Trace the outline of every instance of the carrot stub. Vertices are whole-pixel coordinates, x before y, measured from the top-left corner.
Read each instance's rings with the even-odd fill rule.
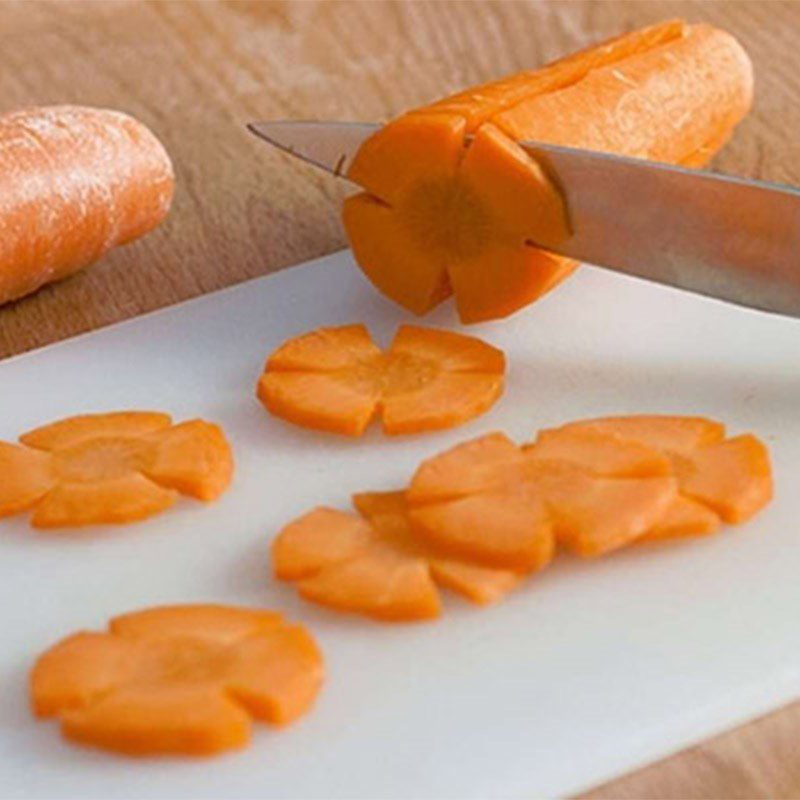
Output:
[[[109,110],[71,106],[56,106],[21,110],[0,116],[0,304],[32,292],[46,283],[64,278],[103,256],[110,248],[129,242],[156,227],[168,213],[174,191],[174,176],[170,159],[159,141],[144,125],[124,114]]]
[[[304,627],[287,623],[275,612],[211,605],[190,605],[154,608],[117,617],[110,621],[108,632],[80,632],[65,639],[44,653],[33,667],[30,678],[31,705],[36,716],[60,718],[63,736],[88,745],[133,755],[169,754],[208,755],[247,744],[252,719],[277,724],[289,723],[310,709],[323,679],[322,655]]]
[[[207,501],[217,498],[229,485],[233,470],[232,454],[221,428],[211,423],[196,419],[173,426],[170,415],[154,412],[118,412],[73,417],[35,429],[21,436],[19,445],[0,441],[0,517],[28,510],[32,512],[31,523],[34,527],[45,528],[131,522],[159,513],[173,504],[180,493]]]
[[[410,621],[439,617],[441,606],[437,584],[457,592],[472,602],[483,605],[497,601],[520,582],[522,575],[513,571],[488,568],[439,553],[411,532],[403,491],[354,495],[353,502],[361,516],[322,507],[315,509],[286,526],[272,543],[272,563],[277,578],[296,582],[299,593],[306,599],[337,610],[360,614],[386,621]]]
[[[363,325],[350,325],[336,328],[323,328],[289,340],[270,356],[257,387],[257,395],[270,413],[301,426],[352,436],[360,436],[376,414],[382,418],[384,433],[405,434],[456,426],[482,413],[492,406],[502,392],[505,360],[499,350],[475,338],[442,330],[405,325],[400,327],[389,349],[384,352],[378,348]]]
[[[689,166],[702,166],[723,145],[752,104],[752,67],[742,48],[729,34],[706,25],[688,25],[676,19],[626,34],[543,67],[472,88],[394,120],[361,145],[347,176],[365,190],[345,201],[343,220],[357,263],[380,291],[415,313],[424,314],[452,293],[464,323],[506,316],[542,296],[572,272],[575,263],[548,252],[570,235],[567,209],[553,180],[516,142],[527,140],[578,147]]]

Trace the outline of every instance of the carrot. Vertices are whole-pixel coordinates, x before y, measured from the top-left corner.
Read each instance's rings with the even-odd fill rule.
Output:
[[[472,602],[483,605],[497,601],[518,584],[522,576],[518,572],[491,568],[443,555],[415,537],[410,528],[404,494],[400,492],[355,494],[353,502],[360,516],[322,507],[315,509],[286,526],[272,543],[272,561],[275,574],[279,579],[296,582],[299,593],[306,599],[339,611],[362,614],[382,621],[411,621],[431,619],[441,614],[441,603],[437,584],[457,592]]]
[[[366,191],[345,200],[344,222],[357,263],[381,292],[415,313],[423,314],[454,293],[461,321],[472,322],[506,316],[542,296],[573,271],[575,263],[540,248],[553,248],[570,235],[568,216],[556,185],[516,142],[526,140],[554,143],[691,166],[702,166],[725,143],[752,103],[752,69],[745,52],[729,34],[707,26],[671,21],[633,32],[575,54],[536,71],[525,72],[472,89],[397,118],[363,143],[347,174]]]
[[[335,328],[322,328],[287,341],[270,356],[258,384],[257,395],[272,414],[302,426],[352,436],[360,436],[376,415],[381,415],[384,433],[392,435],[419,432],[456,426],[482,413],[492,406],[502,392],[505,358],[499,350],[475,338],[441,330],[402,325],[387,352],[383,352],[374,344],[363,324]]]
[[[173,426],[169,415],[155,412],[117,412],[73,417],[35,429],[21,436],[19,445],[0,441],[0,517],[31,510],[33,527],[46,528],[111,523],[128,523],[159,513],[173,504],[179,493],[208,501],[215,499],[226,490],[232,477],[233,463],[230,448],[220,427],[198,419]]]
[[[301,625],[288,624],[275,612],[211,605],[157,607],[111,619],[108,632],[81,632],[64,639],[40,656],[30,673],[30,702],[37,717],[59,717],[63,736],[81,743],[131,755],[178,754],[201,756],[244,746],[250,738],[251,719],[277,724],[289,723],[311,707],[323,679],[322,656],[313,639]]]
[[[631,543],[707,535],[717,530],[721,520],[735,524],[754,516],[772,497],[771,467],[765,446],[751,434],[724,439],[724,426],[704,418],[641,416],[582,421],[542,432],[532,444],[519,447],[501,433],[491,434],[458,446],[421,464],[407,492],[410,519],[417,537],[442,551],[488,566],[519,570],[544,565],[541,554],[552,548],[552,540],[583,557],[601,555]]]
[[[110,248],[129,242],[156,227],[169,212],[175,180],[170,159],[160,143],[145,126],[125,114],[114,111],[72,106],[55,106],[21,110],[0,116],[0,304],[33,292],[44,284],[66,277],[103,256]]]

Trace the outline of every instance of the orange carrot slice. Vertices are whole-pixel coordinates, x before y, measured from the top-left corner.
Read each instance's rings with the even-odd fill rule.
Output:
[[[372,342],[364,325],[351,325],[318,330],[288,341],[270,356],[258,384],[257,393],[264,406],[273,414],[301,426],[353,436],[361,435],[374,416],[381,415],[385,433],[392,435],[447,428],[463,423],[490,408],[502,392],[505,359],[500,351],[477,339],[450,332],[401,325],[390,348],[384,353]]]
[[[635,542],[704,536],[717,530],[721,519],[735,523],[749,518],[767,503],[773,490],[767,449],[751,434],[724,440],[724,427],[710,420],[691,417],[639,416],[580,421],[540,433],[535,442],[520,448],[501,434],[491,434],[458,446],[421,464],[406,493],[415,534],[423,541],[480,565],[532,570],[546,565],[552,554],[552,539],[584,558],[598,556]]]
[[[118,412],[73,417],[36,429],[20,436],[21,446],[0,442],[0,516],[31,509],[31,524],[42,529],[99,524],[121,524],[146,518],[171,507],[180,493],[204,500],[214,500],[228,487],[232,476],[233,464],[230,448],[222,432],[216,425],[199,420],[172,426],[169,415],[153,412]]]
[[[345,200],[343,220],[357,263],[380,291],[414,313],[425,314],[453,292],[462,322],[473,322],[505,316],[537,299],[574,271],[575,262],[549,253],[570,234],[569,220],[558,187],[538,162],[516,144],[524,140],[547,142],[693,166],[704,164],[724,143],[751,106],[753,72],[745,52],[729,34],[705,25],[689,25],[676,20],[636,30],[543,67],[470,89],[395,119],[362,145],[347,174],[366,191]]]
[[[39,717],[59,717],[65,737],[85,744],[134,755],[167,754],[208,755],[247,744],[252,718],[276,724],[291,722],[311,708],[323,678],[322,656],[312,638],[301,626],[285,623],[279,614],[231,607],[202,605],[156,608],[111,620],[109,633],[80,633],[63,640],[43,654],[32,668],[30,686],[32,708]]]
[[[361,614],[383,621],[409,621],[430,619],[440,615],[441,603],[436,584],[452,589],[474,603],[486,604],[497,601],[516,586],[523,577],[518,572],[484,567],[447,556],[414,536],[409,523],[406,501],[403,492],[361,493],[352,499],[361,517],[328,508],[317,508],[286,526],[272,543],[272,561],[275,574],[280,579],[296,581],[299,592],[304,598],[336,610]]]

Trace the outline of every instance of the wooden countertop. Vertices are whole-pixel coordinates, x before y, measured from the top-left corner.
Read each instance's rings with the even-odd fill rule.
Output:
[[[0,111],[31,104],[76,103],[113,107],[131,112],[155,130],[177,163],[178,195],[169,222],[148,238],[113,253],[93,269],[0,310],[0,358],[30,349],[322,255],[345,246],[338,211],[344,188],[331,178],[269,149],[252,139],[242,126],[251,119],[280,117],[378,120],[466,85],[539,64],[591,42],[646,23],[673,16],[707,21],[732,31],[749,50],[756,67],[756,107],[715,164],[723,171],[800,185],[800,3],[782,2],[482,2],[330,2],[143,3],[23,2],[0,3]],[[799,703],[590,792],[591,798],[800,798],[800,768],[795,740],[800,734]]]

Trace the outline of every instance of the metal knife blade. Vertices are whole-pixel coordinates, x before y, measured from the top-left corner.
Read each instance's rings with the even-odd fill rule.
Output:
[[[800,192],[797,188],[549,144],[525,142],[519,144],[539,160],[563,190],[574,234],[568,239],[549,248],[558,254],[623,273],[741,305],[788,316],[800,317]],[[380,127],[362,122],[254,122],[247,127],[255,134],[283,150],[343,178],[361,143]]]

